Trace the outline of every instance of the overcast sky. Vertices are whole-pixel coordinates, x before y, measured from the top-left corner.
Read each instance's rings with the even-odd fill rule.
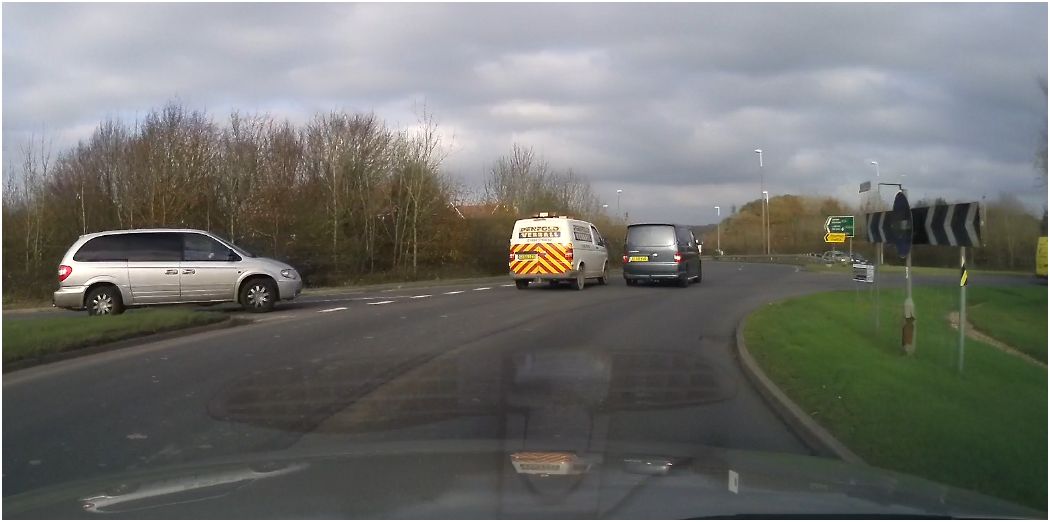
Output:
[[[89,136],[98,121],[110,115],[130,118],[174,98],[221,119],[230,109],[265,112],[300,123],[319,110],[372,111],[392,125],[411,125],[422,102],[435,114],[453,147],[445,167],[469,185],[480,186],[487,166],[516,142],[533,147],[554,165],[587,175],[603,200],[615,208],[617,188],[632,220],[666,219],[694,223],[714,222],[713,205],[729,208],[760,196],[757,148],[764,149],[766,185],[771,194],[829,194],[855,203],[858,183],[874,178],[873,159],[880,163],[883,182],[904,182],[912,195],[972,201],[1004,191],[1019,196],[1033,211],[1046,205],[1047,189],[1038,187],[1033,160],[1040,129],[1046,127],[1046,100],[1036,81],[1047,74],[1047,6],[1043,4],[806,4],[678,4],[662,5],[586,4],[425,4],[166,4],[3,4],[3,150],[5,163],[16,157],[20,143],[33,133],[50,135],[61,148]]]

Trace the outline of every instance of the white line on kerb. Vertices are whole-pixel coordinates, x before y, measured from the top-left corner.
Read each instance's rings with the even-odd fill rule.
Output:
[[[459,290],[461,291],[452,291],[446,292],[443,294],[447,295],[451,295],[463,293],[465,291]]]
[[[426,295],[422,295],[412,296],[409,298],[414,299],[415,299],[431,297],[431,295],[429,294],[424,294]]]
[[[395,301],[389,300],[385,301],[377,301],[366,303],[369,305],[380,305],[392,303]]]
[[[321,310],[320,309],[319,313],[323,313],[332,312],[336,311],[347,310],[347,307],[338,307],[329,309]]]
[[[481,287],[479,288],[475,288],[474,291],[478,291],[487,290],[491,289],[491,287]]]

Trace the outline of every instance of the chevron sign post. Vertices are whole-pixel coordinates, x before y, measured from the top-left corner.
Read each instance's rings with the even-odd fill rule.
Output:
[[[912,208],[912,244],[955,247],[960,248],[960,297],[958,353],[957,357],[958,371],[962,373],[964,366],[964,358],[966,307],[966,283],[968,276],[966,265],[966,247],[981,246],[980,205],[975,202]],[[893,242],[892,233],[888,227],[888,212],[867,213],[867,234],[869,242],[878,243]]]

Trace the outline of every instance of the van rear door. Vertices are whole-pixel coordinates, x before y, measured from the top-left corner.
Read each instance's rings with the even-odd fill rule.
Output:
[[[558,275],[572,270],[573,253],[571,230],[566,219],[554,218],[533,218],[520,220],[516,222],[510,244],[510,254],[509,267],[512,276],[541,275]]]
[[[677,240],[674,225],[667,225],[658,224],[654,225],[631,225],[628,229],[626,244],[628,263],[644,263],[673,262],[674,253],[677,252]]]

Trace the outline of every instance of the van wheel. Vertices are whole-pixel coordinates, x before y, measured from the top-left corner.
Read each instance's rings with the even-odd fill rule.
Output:
[[[702,265],[701,265],[698,271],[696,282],[698,284],[702,282],[703,278]]]
[[[573,283],[573,288],[576,290],[583,290],[585,286],[585,265],[581,263],[579,266],[577,275]]]
[[[602,276],[598,278],[598,283],[601,285],[607,285],[608,281],[608,269],[607,264],[602,267],[604,268],[603,269]]]
[[[530,281],[526,280],[518,279],[520,280],[515,280],[515,284],[516,288],[520,290],[528,288],[529,282]]]
[[[690,278],[687,276],[683,277],[680,277],[677,282],[677,285],[682,288],[685,288],[689,286],[690,282]]]
[[[85,302],[89,316],[118,315],[124,312],[124,308],[120,292],[116,287],[109,285],[105,285],[94,288],[88,295]]]
[[[275,283],[271,280],[267,278],[257,278],[248,281],[241,289],[240,298],[240,302],[247,312],[259,313],[272,311],[277,297],[277,289]]]

